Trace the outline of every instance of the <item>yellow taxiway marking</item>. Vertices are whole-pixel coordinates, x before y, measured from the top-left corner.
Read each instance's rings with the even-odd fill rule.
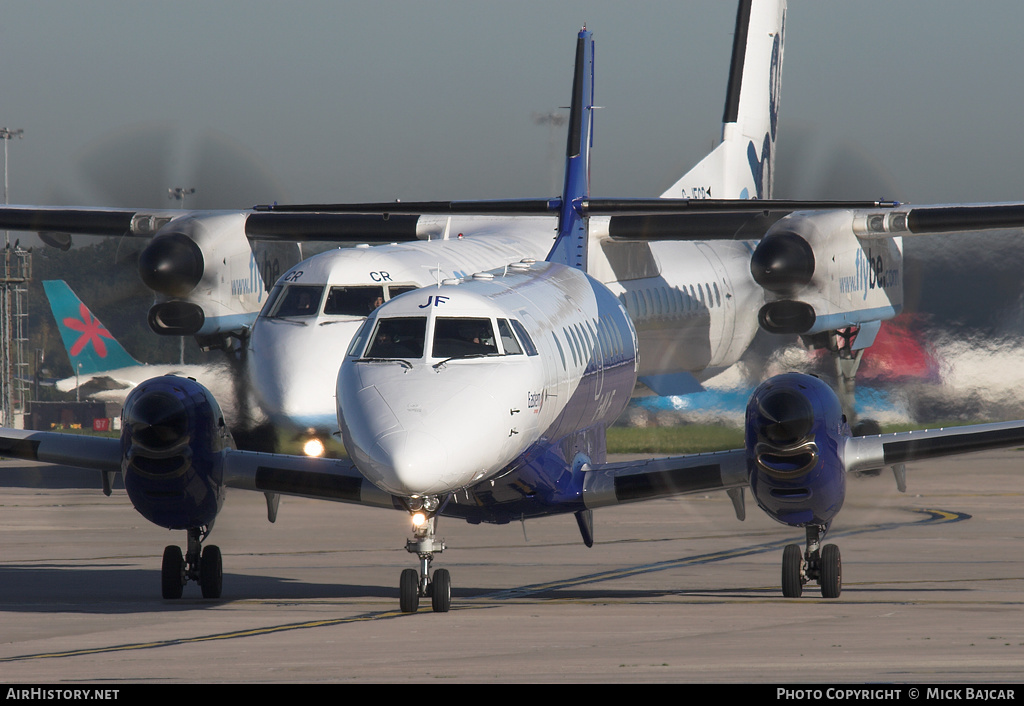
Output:
[[[408,616],[397,609],[363,614],[345,618],[325,619],[233,631],[183,638],[122,644],[91,648],[12,656],[0,659],[0,663],[45,659],[64,658],[104,653],[121,652],[267,635],[289,631],[310,629]],[[586,575],[574,578],[493,592],[470,599],[476,602],[509,600],[563,588],[674,568],[704,564],[776,550],[791,542],[786,539],[746,547]],[[910,525],[956,522],[970,518],[968,514],[936,509],[920,509],[914,511],[928,515],[924,519],[902,522],[890,522],[837,532],[832,536],[846,536],[892,529]]]

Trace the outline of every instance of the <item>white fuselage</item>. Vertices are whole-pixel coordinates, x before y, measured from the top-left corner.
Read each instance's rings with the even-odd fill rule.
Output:
[[[466,276],[525,258],[543,259],[554,235],[549,219],[538,219],[531,233],[517,220],[464,238],[386,246],[345,248],[316,255],[293,268],[277,283],[281,293],[293,286],[304,286],[317,301],[297,315],[293,309],[281,315],[273,298],[260,314],[249,338],[248,364],[258,402],[274,424],[297,432],[331,433],[336,430],[336,400],[332,385],[341,355],[373,306],[412,288],[428,286],[446,278]],[[757,330],[756,314],[764,296],[749,273],[750,243],[740,242],[706,242],[607,243],[599,239],[591,244],[590,272],[617,296],[637,327],[640,376],[688,372],[702,377],[735,363],[746,349]],[[352,306],[329,309],[332,290],[344,290]]]
[[[338,428],[334,384],[342,357],[357,329],[376,307],[403,292],[505,265],[523,258],[544,259],[554,238],[554,220],[547,218],[488,219],[454,218],[447,238],[383,246],[343,248],[322,253],[300,263],[283,275],[251,331],[246,359],[258,401],[274,425],[300,432],[311,430],[330,433]],[[297,302],[300,291],[306,293],[317,301]],[[284,300],[293,293],[294,306]],[[462,229],[473,234],[459,237]]]
[[[750,275],[750,259],[755,243],[746,241],[683,241],[615,242],[606,237],[599,237],[590,242],[589,273],[603,283],[620,299],[636,326],[639,344],[641,377],[686,372],[704,379],[737,362],[750,344],[758,330],[757,313],[764,302],[764,293]],[[603,225],[592,218],[591,231],[600,233]]]
[[[520,265],[501,273],[406,293],[373,313],[348,352],[337,378],[337,412],[345,446],[362,474],[381,489],[403,497],[441,495],[493,478],[533,449],[596,424],[610,424],[626,404],[636,379],[635,335],[624,310],[605,288],[579,270],[543,262]]]

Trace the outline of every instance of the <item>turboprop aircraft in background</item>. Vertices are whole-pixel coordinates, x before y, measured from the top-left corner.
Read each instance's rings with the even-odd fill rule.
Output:
[[[399,295],[374,310],[351,343],[336,377],[338,418],[351,461],[237,451],[214,396],[197,381],[173,376],[156,377],[137,386],[125,401],[121,439],[90,438],[49,432],[0,431],[2,455],[99,470],[109,493],[111,475],[121,471],[129,499],[142,515],[162,527],[187,530],[187,553],[174,545],[165,548],[161,573],[163,596],[177,598],[188,581],[198,582],[205,597],[221,596],[223,575],[221,551],[211,544],[202,549],[230,487],[264,492],[270,521],[275,519],[281,493],[395,509],[409,513],[414,535],[405,547],[419,559],[419,569],[405,569],[399,579],[400,608],[412,613],[426,596],[437,613],[451,607],[450,572],[431,563],[446,547],[434,534],[438,515],[492,523],[572,513],[588,547],[594,540],[593,510],[602,507],[688,493],[727,490],[740,520],[744,515],[744,489],[749,487],[759,505],[773,520],[804,530],[806,546],[787,545],[782,557],[783,595],[798,597],[807,583],[817,581],[825,598],[840,595],[842,571],[838,547],[820,544],[844,501],[846,472],[892,467],[902,491],[907,461],[1024,443],[1024,421],[862,438],[852,438],[836,394],[817,378],[799,374],[779,374],[758,386],[747,405],[744,448],[728,452],[608,463],[604,432],[625,405],[637,381],[637,335],[629,313],[612,291],[587,273],[588,147],[591,135],[593,42],[588,30],[578,34],[565,186],[558,207],[558,235],[546,261],[510,262],[507,267]],[[931,232],[989,223],[1024,225],[1024,204],[992,206],[830,212],[827,220],[846,212],[857,232]]]
[[[550,249],[557,224],[553,216],[494,217],[453,215],[480,207],[471,201],[446,204],[393,204],[385,207],[418,219],[418,225],[446,218],[443,235],[426,242],[339,249],[312,256],[283,274],[252,328],[245,357],[257,400],[275,426],[328,445],[338,429],[335,393],[321,381],[334,374],[337,363],[329,352],[347,349],[355,332],[376,306],[403,292],[501,266],[522,258],[544,259]],[[609,238],[611,228],[634,226],[636,219],[603,216],[591,218],[591,231],[599,233],[596,246],[590,249],[589,269],[623,301],[637,326],[641,356],[641,381],[662,394],[681,394],[700,389],[700,380],[738,361],[757,331],[757,320],[748,313],[763,305],[763,294],[749,275],[749,258],[755,243],[733,242],[623,242]],[[720,144],[710,154],[660,196],[665,199],[763,199],[771,196],[785,19],[784,2],[740,2],[738,8]],[[338,206],[265,206],[262,212],[315,219],[337,210]],[[524,202],[507,202],[506,209],[530,207]],[[380,210],[381,203],[348,207]],[[296,306],[301,296],[308,304]]]
[[[891,307],[874,306],[864,319],[857,310],[864,303],[849,296],[855,285],[845,287],[846,304],[832,309],[850,314],[863,328],[834,317],[797,331],[777,308],[765,308],[766,291],[774,297],[778,282],[763,270],[782,265],[773,239],[762,249],[757,240],[777,221],[797,210],[844,206],[837,203],[779,202],[770,200],[785,30],[785,3],[739,3],[720,145],[656,201],[588,199],[578,207],[590,217],[589,272],[617,296],[636,326],[640,356],[639,381],[659,395],[679,395],[701,390],[702,382],[740,360],[761,327],[773,333],[804,334],[809,343],[832,352],[839,371],[845,411],[854,424],[853,377],[863,349],[870,345],[881,320],[896,315],[902,302],[902,278],[890,275],[885,293],[873,292],[872,300],[892,300]],[[261,406],[277,426],[326,441],[337,429],[334,392],[319,383],[335,364],[325,352],[347,347],[353,333],[372,308],[397,292],[472,272],[456,254],[468,248],[444,240],[322,253],[285,272],[252,329],[246,358],[251,378],[262,381],[256,390]],[[421,218],[470,213],[492,203],[446,202],[436,203],[264,206],[260,211],[313,219],[373,212]],[[529,213],[543,213],[549,206],[540,200],[505,202],[499,206],[520,213],[504,233],[515,231]],[[539,260],[548,241],[519,243],[519,253]],[[316,300],[298,312],[291,304],[292,295]],[[496,255],[510,254],[517,246],[512,242]],[[881,204],[861,202],[848,207],[877,207]],[[487,244],[504,245],[505,241],[490,237]]]

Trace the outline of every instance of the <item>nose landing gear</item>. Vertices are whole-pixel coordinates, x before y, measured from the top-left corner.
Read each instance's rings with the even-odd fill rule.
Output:
[[[188,530],[188,541],[185,556],[177,545],[169,545],[164,550],[161,573],[162,595],[164,599],[177,599],[182,597],[184,585],[190,580],[199,583],[204,598],[217,598],[221,596],[223,579],[222,558],[219,548],[213,544],[202,549],[202,540],[208,536],[210,529],[194,528]]]
[[[798,544],[787,545],[784,550],[782,568],[782,588],[784,597],[796,598],[802,595],[803,585],[813,580],[819,583],[823,598],[838,598],[841,592],[842,577],[840,552],[838,546],[831,544],[820,547],[820,541],[826,531],[826,527],[814,525],[806,527],[807,549],[802,553]]]
[[[433,514],[438,508],[437,498],[425,498],[416,509],[410,509],[413,523],[413,538],[406,541],[406,551],[418,555],[420,566],[419,573],[414,569],[403,570],[400,580],[400,605],[402,612],[413,613],[418,611],[420,597],[430,597],[433,612],[449,612],[451,602],[451,582],[449,572],[445,569],[436,569],[431,577],[430,568],[434,555],[442,552],[445,548],[444,542],[435,538],[437,517]]]

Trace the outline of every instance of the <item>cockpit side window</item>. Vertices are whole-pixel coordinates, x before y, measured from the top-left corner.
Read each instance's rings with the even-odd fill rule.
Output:
[[[324,286],[304,285],[292,285],[285,288],[283,292],[279,297],[280,301],[270,315],[270,318],[315,316],[319,309],[320,300],[324,290]]]
[[[498,353],[491,320],[487,318],[447,318],[439,317],[435,321],[432,356],[436,358],[446,358],[482,355],[494,355]]]
[[[512,332],[508,320],[504,319],[497,319],[499,335],[501,339],[502,345],[505,355],[522,355],[523,351]]]
[[[426,317],[393,317],[379,319],[373,336],[373,340],[366,354],[367,358],[423,358],[426,327]]]
[[[534,356],[538,355],[537,349],[531,338],[522,323],[516,319],[512,319],[510,323],[518,337],[528,356]]]
[[[402,294],[420,288],[414,285],[390,285],[388,288],[388,300],[392,299]]]
[[[366,317],[384,302],[384,291],[382,286],[332,286],[330,290],[325,303],[323,311],[324,315],[341,315]]]
[[[284,288],[280,285],[275,285],[272,289],[268,298],[261,310],[260,315],[262,317],[269,317],[275,306]]]
[[[346,355],[352,357],[359,357],[366,346],[370,326],[369,319],[365,319],[362,323],[359,328],[350,345]]]

